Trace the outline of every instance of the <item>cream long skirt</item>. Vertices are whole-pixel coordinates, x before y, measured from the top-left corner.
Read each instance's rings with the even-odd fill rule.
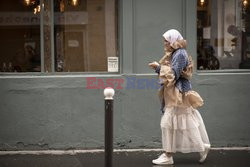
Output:
[[[162,139],[163,150],[167,152],[180,152],[184,153],[195,152],[201,152],[205,150],[204,145],[205,144],[210,144],[209,140],[203,120],[199,112],[195,109],[191,107],[167,107],[163,116],[162,117],[161,121]]]

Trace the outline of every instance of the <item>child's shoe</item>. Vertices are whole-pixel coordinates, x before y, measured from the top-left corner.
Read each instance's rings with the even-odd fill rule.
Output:
[[[202,163],[205,161],[208,154],[211,146],[208,144],[204,144],[205,150],[206,151],[200,152],[200,158],[199,162]]]
[[[164,153],[162,154],[156,159],[152,161],[153,164],[160,165],[165,165],[169,164],[169,165],[174,163],[172,155],[171,157],[169,157]]]

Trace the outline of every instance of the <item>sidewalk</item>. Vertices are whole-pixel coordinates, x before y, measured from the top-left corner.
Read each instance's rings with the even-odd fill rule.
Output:
[[[37,155],[29,154],[21,155],[23,154],[13,155],[0,155],[0,167],[104,167],[104,152],[96,152],[94,153],[77,153],[74,155],[65,154],[61,155],[53,155],[49,154]],[[205,163],[201,164],[198,163],[199,156],[198,153],[193,153],[187,154],[175,153],[174,158],[175,164],[169,166],[182,167],[250,167],[250,151],[248,150],[239,151],[239,150],[230,151],[224,150],[211,150]],[[160,167],[162,166],[154,165],[150,162],[155,158],[161,153],[157,151],[144,152],[142,151],[138,151],[136,152],[115,152],[113,157],[114,163],[113,167]]]

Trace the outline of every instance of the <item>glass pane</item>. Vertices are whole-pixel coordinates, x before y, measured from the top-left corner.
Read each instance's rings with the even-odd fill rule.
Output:
[[[117,44],[116,19],[115,0],[56,0],[54,5],[55,19],[55,24],[54,28],[55,34],[55,71],[60,72],[103,72],[108,71],[108,57],[117,57]]]
[[[34,0],[6,0],[0,2],[0,64],[0,72],[41,72],[40,63],[40,16],[39,11],[34,11],[39,9],[39,2]]]
[[[250,69],[250,38],[250,13],[249,0],[198,0],[197,3],[197,56],[198,54],[197,63],[197,70],[207,70],[230,69]]]

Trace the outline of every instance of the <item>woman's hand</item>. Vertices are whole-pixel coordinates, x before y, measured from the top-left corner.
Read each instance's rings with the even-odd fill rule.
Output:
[[[155,61],[153,62],[148,64],[150,68],[155,69],[159,66],[159,63]]]

